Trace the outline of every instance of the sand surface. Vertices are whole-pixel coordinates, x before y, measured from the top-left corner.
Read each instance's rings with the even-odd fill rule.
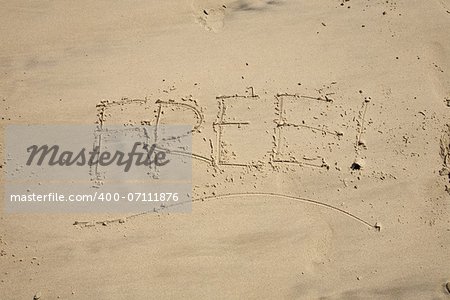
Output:
[[[192,214],[147,214],[138,216],[99,214],[0,214],[0,299],[176,299],[450,299],[445,284],[450,278],[450,128],[450,0],[344,0],[297,1],[291,0],[81,1],[0,1],[0,105],[2,132],[8,124],[94,124],[99,121],[97,104],[143,100],[153,109],[157,100],[187,103],[193,108],[190,113],[182,109],[167,110],[166,124],[188,123],[198,127],[193,136],[193,191],[195,199]],[[127,106],[123,111],[112,112],[109,121],[136,123],[153,118]],[[94,226],[74,225],[74,221],[92,221]]]

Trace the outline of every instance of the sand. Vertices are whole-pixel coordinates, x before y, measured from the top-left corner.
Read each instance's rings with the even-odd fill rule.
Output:
[[[9,214],[2,210],[0,217],[0,299],[136,299],[185,298],[200,299],[450,299],[447,283],[450,279],[450,142],[450,0],[343,1],[244,0],[130,1],[1,1],[0,22],[0,104],[2,133],[8,124],[93,124],[100,122],[98,103],[112,109],[108,121],[151,124],[155,120],[127,104],[125,110],[113,112],[113,102],[127,103],[142,99],[152,109],[158,106],[157,101],[185,103],[191,107],[167,109],[166,124],[186,123],[193,125],[193,213],[182,214],[152,213],[135,216],[127,214]],[[3,196],[5,180],[3,173],[1,192]]]

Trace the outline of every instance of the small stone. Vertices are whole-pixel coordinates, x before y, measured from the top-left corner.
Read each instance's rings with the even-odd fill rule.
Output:
[[[450,292],[450,282],[449,280],[446,284],[446,289],[449,294]]]
[[[33,300],[37,300],[41,298],[41,292],[38,292],[34,295]]]
[[[363,160],[359,159],[358,159],[354,161],[350,167],[353,170],[360,170],[364,168],[364,164],[365,164]]]

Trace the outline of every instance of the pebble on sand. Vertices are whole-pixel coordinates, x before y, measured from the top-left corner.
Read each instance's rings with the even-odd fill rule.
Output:
[[[352,164],[350,167],[352,170],[360,170],[364,168],[365,162],[361,159],[356,159]]]

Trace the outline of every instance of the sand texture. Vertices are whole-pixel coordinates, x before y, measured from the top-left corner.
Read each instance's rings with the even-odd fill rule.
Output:
[[[2,133],[8,124],[188,124],[193,126],[192,180],[193,196],[192,213],[92,214],[9,214],[0,210],[0,299],[206,299],[450,299],[446,284],[450,279],[450,0],[265,0],[95,1],[3,0],[0,6],[0,105]],[[3,172],[0,191],[3,196],[5,179]],[[6,158],[1,158],[1,168],[5,170]],[[6,146],[2,137],[0,152]]]

